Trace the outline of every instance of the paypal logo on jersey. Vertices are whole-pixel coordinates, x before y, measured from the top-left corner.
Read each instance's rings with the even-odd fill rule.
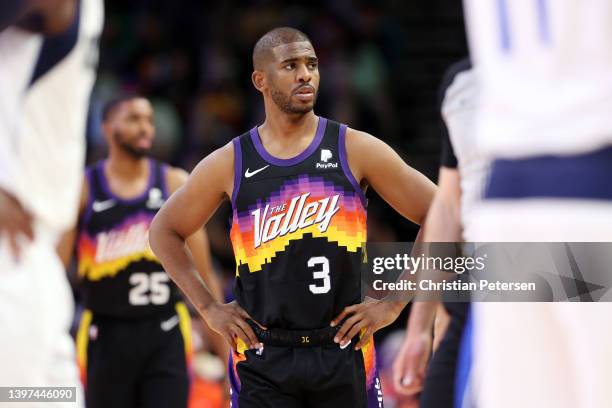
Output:
[[[162,191],[158,188],[154,187],[149,190],[148,199],[146,203],[147,208],[152,209],[159,209],[163,205],[165,201],[163,198]]]
[[[327,149],[321,149],[320,161],[316,163],[316,168],[319,169],[337,168],[338,167],[338,163],[336,162],[332,163],[327,161],[332,159],[333,156],[331,151]]]
[[[271,207],[268,203],[263,210],[260,208],[251,213],[254,217],[254,248],[258,248],[261,244],[312,225],[317,224],[320,232],[325,232],[329,226],[333,217],[340,209],[338,205],[339,198],[339,194],[312,202],[306,204],[306,200],[310,196],[310,192],[291,198],[287,209],[287,203],[280,205]]]

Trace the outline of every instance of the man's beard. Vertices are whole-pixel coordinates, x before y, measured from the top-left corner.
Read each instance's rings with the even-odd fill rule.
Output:
[[[311,104],[305,105],[301,105],[293,104],[291,100],[292,95],[288,96],[284,95],[279,89],[272,88],[270,93],[273,101],[278,107],[282,112],[290,114],[304,114],[310,112],[313,108],[316,103],[317,96],[317,92],[314,93],[314,96]]]
[[[135,159],[140,159],[148,155],[151,149],[145,148],[141,148],[135,147],[131,145],[127,142],[122,139],[118,132],[115,132],[113,137],[119,148],[130,156]]]

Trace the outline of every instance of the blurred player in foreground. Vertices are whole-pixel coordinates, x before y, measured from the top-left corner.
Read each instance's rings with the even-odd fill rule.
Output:
[[[466,18],[472,57],[482,88],[481,101],[475,124],[478,146],[493,159],[489,181],[482,200],[474,211],[474,240],[481,242],[573,242],[612,241],[612,132],[612,4],[609,0],[501,1],[491,2],[465,0]],[[475,389],[479,407],[602,407],[611,405],[612,359],[612,310],[609,303],[479,303],[474,306]]]
[[[0,386],[79,386],[74,354],[74,346],[68,332],[73,312],[72,295],[55,248],[61,234],[74,224],[85,149],[84,135],[89,96],[94,82],[98,51],[97,43],[103,26],[102,0],[81,0],[20,1],[2,1],[2,25],[21,15],[20,20],[0,33],[0,233],[0,359]],[[49,406],[65,406],[60,403],[49,403]],[[74,407],[74,402],[64,405]]]
[[[82,380],[86,386],[87,407],[187,407],[189,385],[188,366],[191,358],[191,326],[188,312],[178,290],[150,249],[148,242],[149,224],[166,199],[186,181],[188,175],[184,170],[172,167],[148,157],[155,134],[153,108],[147,99],[136,96],[124,96],[109,102],[103,111],[103,132],[109,147],[109,157],[87,168],[81,195],[78,226],[64,236],[59,250],[68,266],[76,237],[77,242],[79,275],[82,279],[85,309],[77,337],[78,354]],[[221,289],[213,274],[206,236],[202,228],[186,240],[200,276],[212,290],[218,300],[222,299]]]
[[[375,301],[361,304],[360,267],[366,235],[366,208],[365,187],[371,186],[402,215],[417,223],[422,222],[433,197],[435,186],[428,179],[405,164],[389,146],[374,137],[314,114],[319,80],[318,61],[311,42],[302,32],[290,28],[276,28],[260,38],[254,49],[252,82],[263,97],[266,115],[265,121],[202,160],[183,187],[164,205],[153,222],[150,239],[152,246],[169,273],[191,300],[211,327],[223,335],[235,348],[232,367],[234,374],[234,407],[337,407],[381,407],[383,403],[376,367],[372,333],[394,321],[405,302]],[[184,239],[209,219],[221,202],[230,198],[233,208],[231,237],[237,264],[235,288],[237,302],[222,304],[214,301],[208,290],[193,278],[194,266],[184,248]]]
[[[439,188],[427,216],[427,228],[424,239],[426,243],[469,241],[471,213],[481,194],[487,174],[488,162],[479,152],[476,145],[473,124],[479,92],[476,75],[469,60],[465,59],[450,67],[440,87],[440,106],[442,117],[442,144],[441,165],[439,173]],[[404,344],[394,365],[394,380],[397,391],[410,395],[421,392],[418,406],[436,408],[453,407],[456,371],[459,347],[469,307],[467,303],[445,303],[444,308],[440,308],[440,302],[432,300],[416,302],[412,308]],[[435,337],[441,340],[431,356],[434,333],[434,318],[437,326],[442,321],[440,331],[436,326]]]

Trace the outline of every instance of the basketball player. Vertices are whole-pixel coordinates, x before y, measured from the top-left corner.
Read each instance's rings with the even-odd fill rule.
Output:
[[[475,124],[477,140],[484,153],[494,158],[484,200],[476,207],[474,222],[475,239],[481,242],[518,241],[571,242],[612,241],[612,184],[608,181],[612,168],[612,2],[604,0],[507,1],[486,2],[465,0],[466,16],[472,58],[481,78],[482,100]],[[541,407],[610,406],[612,399],[608,391],[611,378],[612,314],[608,303],[481,303],[474,306],[474,348],[479,351],[475,363],[477,402],[481,407]]]
[[[422,222],[436,189],[432,182],[405,164],[389,146],[372,136],[316,115],[313,111],[319,84],[318,60],[310,40],[300,31],[290,28],[276,28],[260,38],[254,48],[252,83],[263,96],[266,115],[265,122],[233,140],[201,161],[185,184],[164,206],[153,221],[150,237],[152,247],[171,276],[192,301],[209,325],[224,336],[235,350],[230,368],[233,373],[233,405],[244,407],[382,407],[382,393],[376,371],[372,333],[393,321],[406,304],[398,302],[370,302],[360,304],[360,268],[366,236],[366,208],[365,187],[371,186],[402,215],[416,223]],[[223,305],[214,301],[207,289],[193,278],[194,267],[184,248],[184,239],[206,222],[223,200],[231,199],[233,210],[231,237],[237,264],[235,292],[238,301]]]
[[[191,357],[190,328],[189,314],[176,287],[170,280],[148,246],[149,224],[166,199],[187,179],[185,170],[171,167],[147,157],[153,141],[155,131],[152,105],[147,99],[135,96],[124,96],[109,102],[103,111],[103,132],[109,147],[109,158],[87,168],[80,201],[79,227],[66,234],[59,248],[65,263],[69,263],[75,237],[78,243],[78,270],[81,278],[86,310],[83,315],[77,338],[78,356],[82,379],[86,387],[87,407],[186,407],[188,395],[188,361]],[[220,286],[214,279],[204,230],[199,230],[186,241],[201,277],[214,292],[216,299],[222,299]]]
[[[0,105],[0,187],[3,192],[0,204],[2,227],[0,241],[0,325],[3,329],[0,338],[0,385],[5,386],[79,386],[78,375],[74,357],[74,346],[68,332],[73,313],[72,295],[55,248],[61,234],[74,223],[84,154],[84,135],[88,99],[94,82],[98,48],[97,41],[102,29],[103,9],[101,0],[54,0],[50,1],[22,2],[27,13],[24,18],[0,33],[0,87],[2,94]],[[19,214],[7,232],[5,221]],[[65,404],[49,402],[49,406],[75,406],[74,402]],[[82,397],[79,392],[77,407]],[[15,3],[2,2],[3,6]]]
[[[478,97],[477,78],[469,60],[464,59],[449,68],[440,87],[442,142],[441,167],[439,173],[439,188],[427,216],[427,229],[424,238],[425,242],[450,242],[469,241],[471,212],[481,193],[487,173],[487,160],[479,154],[474,138],[473,123]],[[420,392],[419,407],[453,407],[456,367],[460,342],[467,314],[468,303],[444,303],[445,308],[439,308],[441,302],[433,301],[415,302],[410,315],[405,341],[394,365],[394,383],[398,392],[410,395]],[[435,320],[444,320],[442,333],[435,333],[441,339],[430,361]]]

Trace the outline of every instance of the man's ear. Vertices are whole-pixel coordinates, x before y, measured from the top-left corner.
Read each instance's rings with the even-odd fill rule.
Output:
[[[265,86],[265,76],[263,72],[258,70],[254,70],[256,71],[253,71],[251,79],[254,86],[257,90],[263,93],[263,90]]]

